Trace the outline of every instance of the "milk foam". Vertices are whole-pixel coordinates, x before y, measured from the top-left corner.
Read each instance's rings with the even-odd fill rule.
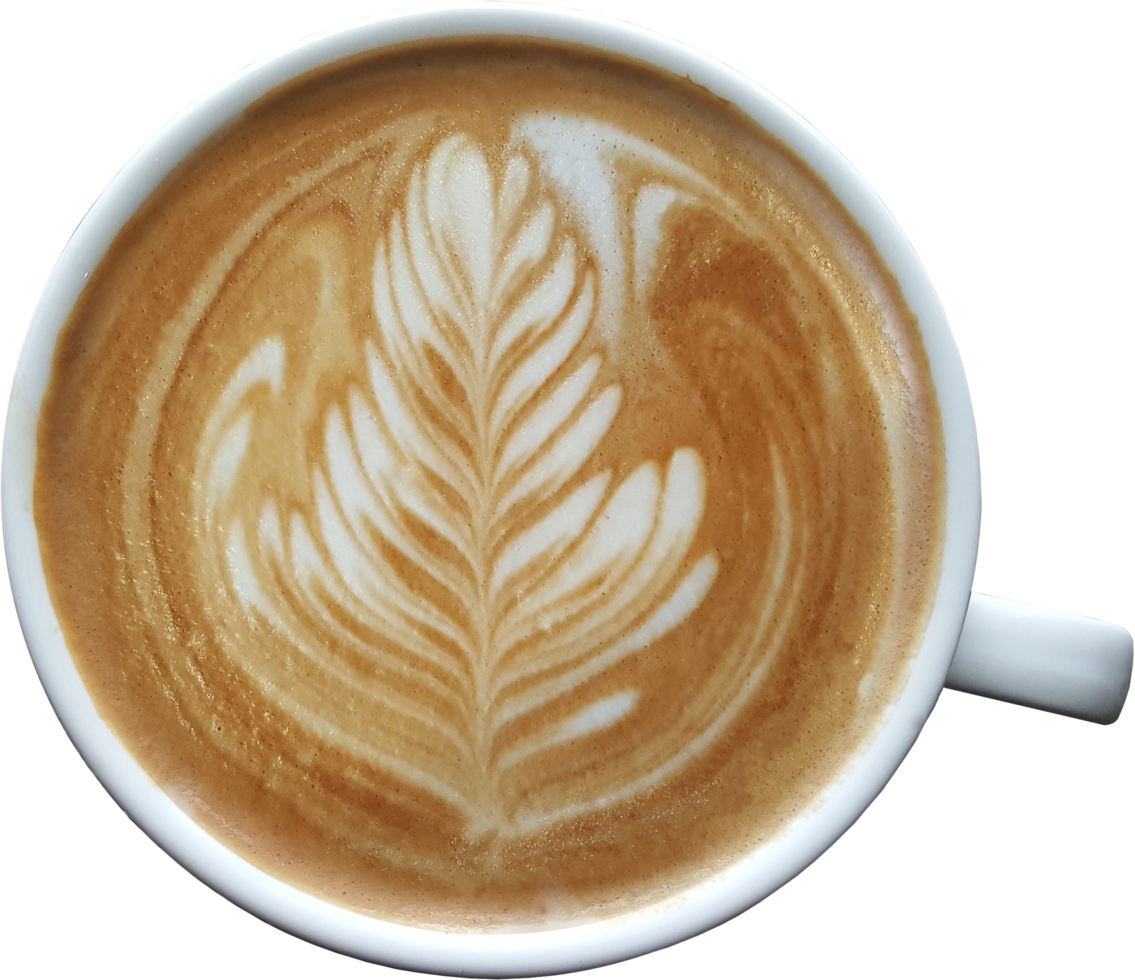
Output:
[[[388,663],[408,680],[408,688],[368,688],[371,709],[363,725],[351,730],[322,718],[317,695],[296,684],[265,685],[266,672],[238,646],[226,651],[287,713],[465,812],[471,834],[529,832],[643,791],[682,765],[692,746],[646,747],[641,765],[565,808],[525,808],[524,784],[509,793],[501,784],[512,768],[547,748],[593,734],[627,718],[639,698],[634,689],[597,698],[568,717],[550,707],[677,626],[702,602],[717,573],[716,556],[689,554],[706,505],[705,471],[697,451],[677,447],[665,468],[648,460],[617,484],[607,469],[581,483],[577,478],[614,421],[620,402],[619,384],[597,385],[600,355],[580,356],[581,343],[595,320],[597,274],[546,196],[533,191],[531,167],[522,154],[511,156],[496,183],[483,152],[466,136],[440,142],[411,176],[405,201],[392,215],[374,259],[375,334],[365,342],[369,385],[348,390],[327,415],[322,456],[311,469],[314,509],[284,514],[271,492],[278,474],[261,470],[241,477],[256,409],[247,398],[261,384],[272,390],[261,411],[289,395],[281,381],[287,352],[280,338],[265,340],[241,363],[216,403],[199,454],[196,511],[231,594],[225,619],[243,614],[270,627],[282,644],[326,675],[335,675],[335,647],[342,643]],[[227,506],[235,493],[262,499],[257,527],[249,528]],[[408,588],[388,552],[412,564],[432,585]],[[520,739],[506,737],[507,725],[541,710],[547,714]],[[399,737],[409,722],[428,728],[433,739],[408,744]],[[441,388],[430,358],[441,358],[456,390]],[[736,709],[726,704],[701,724],[718,728]],[[596,237],[616,241],[612,226]],[[561,368],[580,363],[559,382]],[[618,280],[597,292],[620,290]]]

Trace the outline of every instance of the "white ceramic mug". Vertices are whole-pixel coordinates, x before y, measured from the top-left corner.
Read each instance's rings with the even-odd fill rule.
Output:
[[[215,888],[261,917],[307,939],[366,959],[436,972],[502,975],[554,972],[608,962],[657,948],[711,927],[763,898],[810,863],[858,817],[903,759],[944,684],[1102,721],[1112,720],[1122,704],[1131,672],[1131,639],[1121,630],[1091,621],[1034,612],[994,600],[970,600],[979,511],[976,440],[964,377],[938,301],[909,245],[879,201],[840,155],[800,119],[746,80],[701,55],[646,33],[589,17],[496,6],[392,17],[315,39],[238,76],[171,124],[123,170],[89,214],[64,252],[40,302],[18,370],[5,439],[4,474],[5,540],[17,606],[39,672],[60,718],[92,769],[132,817],[174,857]],[[240,861],[173,806],[137,767],[98,718],[70,663],[46,596],[30,505],[36,421],[57,333],[88,273],[124,221],[177,161],[212,130],[270,89],[303,71],[385,43],[457,33],[520,34],[575,41],[638,57],[691,79],[733,102],[790,145],[824,178],[868,233],[899,281],[923,328],[942,408],[948,460],[948,536],[939,597],[921,654],[887,724],[844,780],[831,788],[822,805],[764,849],[676,904],[623,920],[527,935],[455,937],[391,926],[329,906],[278,883]],[[968,607],[971,624],[961,632]]]

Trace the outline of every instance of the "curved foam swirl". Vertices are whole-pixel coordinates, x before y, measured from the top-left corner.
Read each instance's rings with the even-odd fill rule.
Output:
[[[273,474],[257,473],[262,501],[254,529],[231,517],[230,500],[252,435],[245,395],[262,382],[281,398],[284,346],[278,338],[267,339],[242,362],[217,403],[199,459],[197,507],[237,600],[321,669],[343,642],[390,663],[406,683],[371,687],[368,731],[355,736],[373,760],[458,807],[467,815],[472,833],[526,830],[564,818],[563,810],[519,811],[505,784],[509,771],[541,751],[614,725],[634,709],[638,692],[627,690],[517,724],[577,691],[604,671],[671,630],[700,605],[718,570],[712,552],[690,562],[689,551],[705,508],[705,469],[695,449],[676,449],[664,469],[648,460],[618,483],[607,468],[581,483],[576,479],[611,426],[620,404],[620,386],[596,384],[601,356],[581,348],[595,314],[595,274],[546,198],[531,203],[529,163],[515,154],[497,187],[482,151],[464,137],[443,141],[411,176],[403,206],[393,214],[374,261],[373,297],[377,329],[365,344],[368,385],[352,387],[326,415],[322,455],[311,475],[314,511],[284,514],[266,489]],[[633,792],[615,784],[594,800],[575,800],[573,815]],[[288,706],[309,716],[319,713],[293,685]],[[434,735],[407,744],[401,734],[411,724]],[[634,792],[649,780],[649,768],[634,781]]]

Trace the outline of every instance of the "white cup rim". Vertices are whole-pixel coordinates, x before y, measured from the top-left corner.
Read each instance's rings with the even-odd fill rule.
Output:
[[[88,765],[124,810],[163,849],[208,885],[265,921],[318,944],[366,960],[425,972],[477,976],[540,975],[594,967],[662,948],[719,924],[763,899],[812,862],[856,820],[904,759],[940,693],[966,611],[976,556],[980,508],[977,446],[972,410],[961,363],[938,298],[908,241],[880,200],[846,160],[806,122],[753,82],[705,55],[643,29],[590,14],[525,4],[491,3],[414,10],[381,16],[313,37],[245,70],[187,109],[150,141],[117,175],[75,231],[47,282],[19,360],[8,413],[3,452],[3,524],[8,566],[18,613],[35,665],[57,715]],[[406,41],[467,35],[509,35],[572,42],[638,58],[696,82],[731,102],[789,145],[822,177],[873,241],[919,321],[941,409],[947,464],[946,533],[938,595],[923,644],[904,689],[875,738],[811,812],[757,852],[672,903],[615,919],[540,932],[486,935],[410,928],[346,911],[279,882],[228,850],[173,804],[118,742],[99,716],[70,659],[48,596],[32,513],[37,419],[59,330],[92,271],[126,220],[186,153],[264,94],[299,74],[365,51]]]

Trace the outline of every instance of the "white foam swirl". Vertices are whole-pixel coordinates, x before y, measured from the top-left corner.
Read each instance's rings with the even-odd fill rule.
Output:
[[[223,580],[220,643],[233,664],[292,721],[358,760],[444,802],[463,815],[470,836],[526,834],[655,789],[716,743],[759,686],[784,637],[781,612],[796,602],[784,555],[799,544],[775,445],[772,523],[781,558],[752,592],[755,629],[696,659],[707,680],[660,712],[658,680],[634,666],[645,651],[684,624],[709,596],[720,571],[716,553],[691,554],[706,508],[706,466],[692,447],[672,449],[668,462],[646,460],[617,476],[592,462],[618,417],[623,398],[599,338],[600,296],[621,288],[631,297],[651,274],[660,212],[679,197],[659,189],[646,217],[637,206],[627,247],[636,254],[636,282],[605,282],[592,240],[576,237],[581,226],[518,149],[494,173],[482,148],[461,136],[446,139],[408,169],[403,195],[376,199],[381,231],[373,244],[372,327],[320,416],[303,473],[282,470],[258,434],[299,441],[279,420],[311,418],[289,406],[311,396],[287,379],[315,377],[281,334],[262,338],[230,375],[199,442],[194,498],[206,566]],[[325,275],[334,270],[331,252],[317,257]],[[607,733],[621,746],[616,762],[607,750]]]
[[[620,386],[598,384],[602,357],[581,345],[596,315],[596,274],[548,200],[530,194],[530,165],[516,154],[495,183],[484,153],[466,138],[449,137],[416,172],[376,251],[372,289],[378,331],[366,343],[366,385],[354,387],[325,418],[322,456],[311,472],[314,511],[283,514],[267,492],[257,528],[221,520],[250,439],[248,393],[264,382],[279,391],[285,354],[280,340],[267,340],[248,355],[218,402],[199,456],[199,508],[211,533],[224,536],[219,548],[233,595],[247,614],[267,622],[308,660],[327,670],[328,648],[337,643],[363,648],[409,682],[403,686],[367,685],[377,728],[392,730],[360,749],[370,760],[461,808],[474,832],[509,832],[522,816],[500,791],[507,771],[545,749],[612,727],[634,710],[639,695],[632,690],[597,698],[565,719],[561,710],[533,723],[534,713],[583,686],[680,624],[703,600],[718,571],[713,553],[691,560],[689,552],[705,509],[705,468],[694,449],[677,449],[666,467],[647,461],[617,483],[608,470],[577,480],[619,412]],[[433,734],[433,740],[389,737],[409,723]],[[300,695],[278,691],[293,712],[312,714]],[[561,818],[553,812],[523,815],[525,827]]]

